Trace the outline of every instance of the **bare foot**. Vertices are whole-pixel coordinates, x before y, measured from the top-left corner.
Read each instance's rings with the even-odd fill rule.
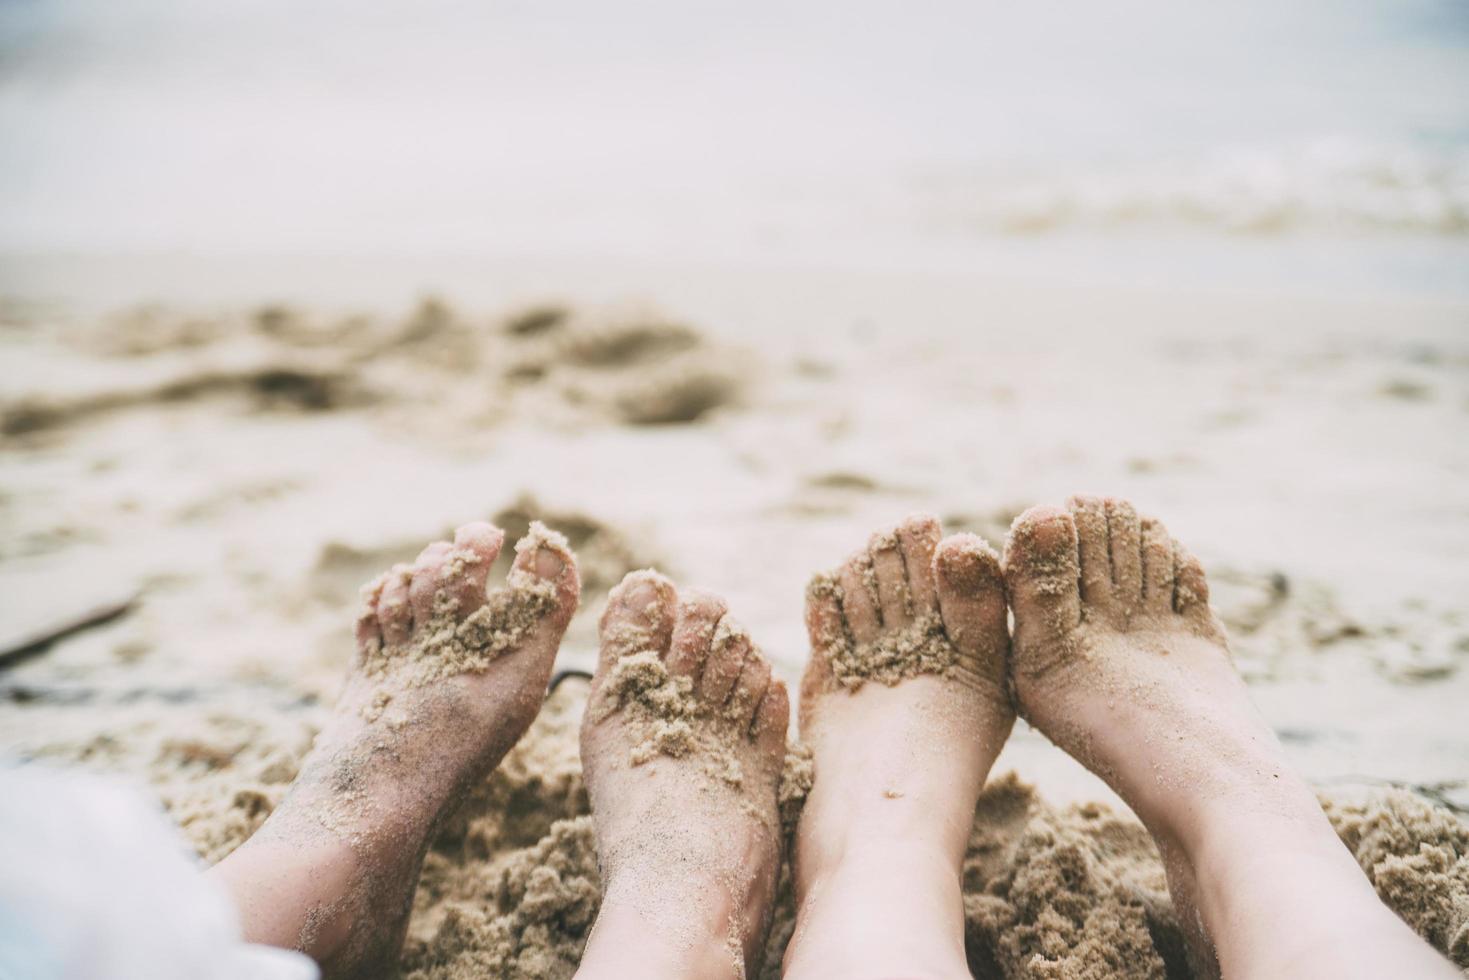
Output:
[[[429,544],[412,566],[397,566],[365,588],[363,609],[357,623],[357,656],[331,722],[320,734],[288,796],[254,836],[211,871],[236,897],[249,941],[303,950],[319,961],[328,976],[382,976],[394,971],[425,849],[441,819],[453,810],[469,787],[486,776],[527,729],[539,710],[562,635],[577,605],[579,589],[575,560],[562,537],[537,524],[521,542],[506,586],[486,593],[487,575],[502,546],[504,533],[487,523],[459,527],[453,542]]]
[[[1203,567],[1155,520],[1139,517],[1129,503],[1112,498],[1074,497],[1065,508],[1034,507],[1017,519],[1006,545],[1005,574],[1015,621],[1012,675],[1022,714],[1046,736],[1109,783],[1139,816],[1160,846],[1180,919],[1193,937],[1196,973],[1219,968],[1229,977],[1402,975],[1407,964],[1436,969],[1435,954],[1378,902],[1369,884],[1330,827],[1310,787],[1289,767],[1277,738],[1253,707],[1228,655],[1223,628],[1210,609]]]
[[[688,589],[680,598],[671,582],[654,572],[634,572],[613,591],[601,621],[601,653],[582,730],[581,753],[594,821],[603,883],[602,903],[578,977],[741,977],[763,947],[780,858],[777,793],[784,754],[789,707],[786,689],[717,596]]]
[[[801,735],[814,752],[815,779],[798,827],[795,864],[800,917],[785,962],[790,977],[969,977],[964,951],[960,869],[980,789],[1013,724],[1013,713],[1005,692],[1007,614],[999,561],[993,550],[975,535],[960,534],[940,541],[940,525],[930,517],[914,517],[878,535],[835,574],[816,576],[808,590],[807,619],[813,650],[801,687]]]

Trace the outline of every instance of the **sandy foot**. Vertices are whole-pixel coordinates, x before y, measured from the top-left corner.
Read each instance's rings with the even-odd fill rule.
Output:
[[[814,754],[815,779],[796,833],[798,922],[785,959],[790,977],[967,977],[960,871],[980,790],[1014,720],[1005,692],[1006,606],[999,562],[993,550],[975,535],[956,535],[941,541],[939,524],[930,517],[914,517],[876,536],[834,574],[816,576],[808,590],[807,619],[813,650],[801,690],[801,732]]]
[[[366,587],[357,627],[357,656],[331,721],[319,736],[288,796],[258,833],[212,870],[237,899],[251,941],[302,949],[321,962],[327,976],[375,976],[390,973],[398,954],[427,841],[470,786],[482,780],[526,730],[540,709],[560,639],[577,605],[579,589],[575,560],[562,537],[537,524],[521,542],[506,585],[486,594],[488,572],[503,544],[504,532],[484,522],[459,527],[453,542],[431,543],[412,566],[397,566]]]
[[[1108,782],[1140,817],[1158,843],[1179,917],[1190,936],[1195,974],[1237,976],[1385,976],[1415,962],[1435,976],[1440,962],[1383,908],[1327,821],[1313,791],[1287,764],[1278,740],[1251,704],[1227,650],[1223,628],[1209,608],[1207,583],[1201,565],[1155,520],[1140,517],[1127,501],[1075,496],[1065,508],[1034,507],[1017,519],[1006,547],[1005,574],[1015,621],[1012,673],[1022,714],[1051,740]]]
[[[777,791],[784,754],[789,705],[785,688],[717,597],[688,589],[680,596],[670,581],[654,572],[634,572],[613,591],[601,622],[601,652],[583,726],[581,752],[595,828],[604,895],[578,977],[744,977],[746,961],[757,964],[769,919],[780,855]]]

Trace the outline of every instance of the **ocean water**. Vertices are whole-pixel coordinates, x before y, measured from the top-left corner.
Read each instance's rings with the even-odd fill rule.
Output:
[[[928,2],[542,2],[292,3],[285,0],[6,0],[0,3],[0,249],[15,255],[176,253],[457,254],[517,252],[705,257],[713,261],[792,257],[886,263],[966,262],[1042,275],[1060,266],[1086,278],[1379,288],[1469,294],[1469,5],[1457,0],[1240,0],[1231,4],[1130,0],[1105,4]]]

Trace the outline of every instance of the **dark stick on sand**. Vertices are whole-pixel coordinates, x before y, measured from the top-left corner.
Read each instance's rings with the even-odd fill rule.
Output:
[[[125,599],[96,607],[0,649],[0,669],[9,668],[47,651],[58,641],[95,627],[101,626],[131,612],[138,604],[140,596],[136,594]]]

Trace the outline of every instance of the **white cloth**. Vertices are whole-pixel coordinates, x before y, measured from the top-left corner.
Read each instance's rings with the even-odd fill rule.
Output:
[[[30,768],[0,768],[0,980],[309,980],[320,976],[314,962],[299,953],[243,943],[236,911],[229,897],[208,877],[159,807],[119,780]]]

